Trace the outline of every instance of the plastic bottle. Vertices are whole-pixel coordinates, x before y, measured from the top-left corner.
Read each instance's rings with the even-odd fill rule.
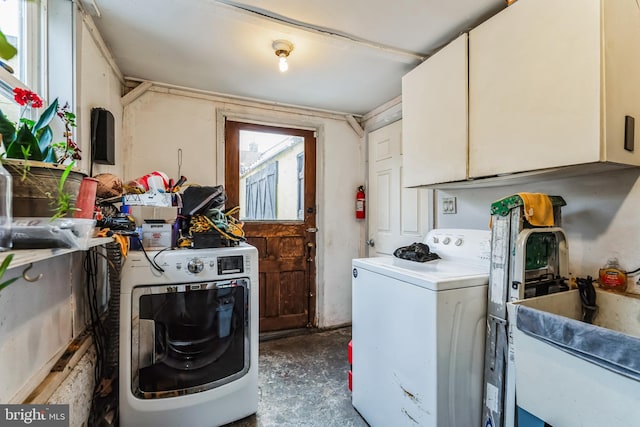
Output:
[[[5,251],[11,249],[12,245],[11,229],[12,225],[12,175],[0,164],[0,251]]]
[[[622,291],[626,290],[627,284],[627,276],[626,271],[622,270],[618,262],[617,258],[611,258],[604,267],[599,270],[599,283],[602,288],[612,289]]]

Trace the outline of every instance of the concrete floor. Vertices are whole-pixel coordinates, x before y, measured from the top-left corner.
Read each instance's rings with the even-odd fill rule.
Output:
[[[334,330],[313,333],[259,342],[259,404],[257,414],[227,425],[226,427],[331,427],[368,426],[351,405],[351,398],[347,383],[347,374],[349,367],[347,358],[348,344],[351,338],[351,328],[342,328]]]

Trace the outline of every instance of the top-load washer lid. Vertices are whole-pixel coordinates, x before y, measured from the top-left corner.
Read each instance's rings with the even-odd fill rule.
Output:
[[[354,259],[352,264],[355,269],[360,268],[436,291],[484,285],[488,284],[490,261],[490,246],[491,232],[486,230],[452,229],[435,229],[428,232],[423,242],[429,246],[431,252],[438,254],[441,259],[421,263],[397,258],[392,256]]]
[[[392,257],[375,257],[369,258],[354,259],[352,264],[355,270],[353,274],[357,275],[357,269],[364,269],[391,278],[414,284],[421,287],[436,291],[447,290],[488,284],[489,272],[484,268],[468,264],[445,260],[437,260],[421,263],[399,259]]]

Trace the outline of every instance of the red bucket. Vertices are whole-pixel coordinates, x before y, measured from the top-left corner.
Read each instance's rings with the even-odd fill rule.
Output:
[[[93,219],[98,180],[94,178],[84,177],[81,182],[73,216],[75,218]]]

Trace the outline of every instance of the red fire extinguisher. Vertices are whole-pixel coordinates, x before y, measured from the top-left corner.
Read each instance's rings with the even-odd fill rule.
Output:
[[[356,208],[355,213],[356,219],[364,219],[365,217],[365,197],[364,186],[359,186],[356,195]]]

